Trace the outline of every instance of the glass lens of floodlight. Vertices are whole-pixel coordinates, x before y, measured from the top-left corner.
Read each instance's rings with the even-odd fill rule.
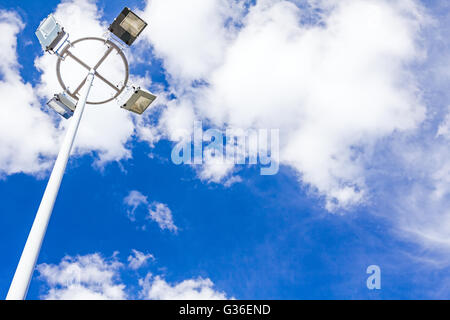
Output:
[[[131,108],[134,111],[140,114],[142,114],[150,104],[152,101],[146,97],[140,96]]]
[[[132,12],[129,12],[125,18],[120,24],[120,26],[130,33],[133,37],[137,37],[141,31],[145,26],[146,25],[144,21],[143,21]]]
[[[66,119],[68,119],[73,115],[73,111],[68,108],[61,103],[60,101],[56,100],[56,98],[54,98],[48,102],[47,105],[59,114]]]
[[[66,113],[66,110],[54,99],[51,100],[47,102],[48,106],[55,110],[58,113],[62,115],[62,114]]]
[[[49,16],[44,22],[41,27],[42,32],[45,38],[46,37],[53,31],[53,30],[56,26],[55,20],[50,17]]]

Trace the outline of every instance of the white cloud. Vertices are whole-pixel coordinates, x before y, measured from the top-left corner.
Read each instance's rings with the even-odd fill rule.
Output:
[[[54,126],[51,117],[40,110],[40,104],[34,92],[31,84],[24,82],[20,74],[20,66],[18,62],[16,49],[18,33],[23,29],[24,25],[19,16],[13,12],[0,10],[0,31],[2,35],[0,39],[0,92],[1,105],[0,110],[0,177],[21,172],[31,174],[35,174],[48,169],[51,164],[51,158],[57,153],[58,131]]]
[[[178,229],[176,225],[174,224],[173,220],[172,213],[168,206],[162,203],[154,202],[149,206],[149,218],[157,223],[162,230],[166,229],[172,232],[176,233]]]
[[[342,1],[312,1],[316,6],[325,10],[319,23],[310,25],[302,21],[308,8],[299,8],[289,1],[264,0],[251,7],[244,18],[244,2],[196,0],[196,5],[174,0],[168,1],[152,0],[141,14],[152,23],[143,35],[153,46],[169,75],[170,89],[178,98],[170,102],[160,121],[160,127],[168,138],[175,141],[191,133],[193,120],[197,117],[206,118],[219,127],[230,126],[244,128],[281,128],[281,162],[298,170],[301,181],[326,198],[328,209],[346,208],[365,200],[367,192],[364,169],[373,143],[397,131],[413,130],[424,118],[424,109],[417,94],[416,83],[407,66],[422,56],[417,44],[420,29],[425,18],[421,8],[413,0],[383,1],[346,0]],[[10,114],[1,117],[9,122],[2,127],[0,164],[4,173],[38,172],[49,167],[48,157],[54,157],[62,130],[55,129],[50,117],[38,109],[38,103],[31,86],[20,79],[14,45],[16,35],[23,26],[19,19],[8,17],[2,25],[13,36],[4,38],[2,71],[5,75],[0,88],[2,97],[14,87],[20,89],[20,99],[12,120]],[[88,106],[75,146],[77,154],[94,153],[98,155],[97,164],[131,158],[131,150],[126,146],[135,133],[132,116],[113,103],[99,107]],[[56,17],[66,25],[72,39],[87,35],[101,35],[106,26],[94,1],[87,0],[62,2],[55,11]],[[40,97],[48,98],[59,88],[54,71],[55,57],[44,55],[36,59],[36,66],[43,72],[38,92]],[[205,181],[229,181],[224,178],[234,169],[209,163],[198,174]],[[161,137],[159,130],[149,130],[145,121],[138,121],[138,136],[152,144]],[[111,75],[120,74],[119,64],[113,64]],[[193,80],[208,84],[191,86]],[[87,58],[97,59],[97,54],[90,54]],[[65,128],[68,122],[63,120],[60,127]]]
[[[227,44],[233,34],[233,26],[228,19],[235,19],[242,9],[243,2],[239,3],[234,1],[220,0],[193,0],[188,2],[181,0],[150,0],[141,15],[143,19],[150,22],[150,26],[141,34],[154,44],[155,53],[163,60],[166,69],[175,82],[182,81],[190,81],[204,78],[212,69],[220,64]],[[226,23],[229,27],[223,28]]]
[[[386,140],[378,146],[381,153],[377,155],[377,160],[372,162],[372,179],[375,185],[382,185],[376,189],[377,196],[370,205],[378,209],[372,210],[392,222],[399,236],[420,245],[422,257],[429,256],[436,263],[449,265],[448,252],[450,245],[450,138],[449,134],[450,122],[450,110],[448,102],[450,96],[448,91],[450,56],[448,52],[449,42],[447,35],[450,30],[450,8],[448,2],[440,1],[426,6],[433,20],[432,24],[424,30],[422,46],[427,49],[427,58],[414,70],[420,81],[420,87],[427,102],[427,119],[414,134],[396,134],[393,139]]]
[[[326,198],[326,206],[331,211],[341,208],[347,208],[365,201],[368,192],[365,179],[365,167],[373,144],[395,132],[415,129],[424,118],[425,109],[420,100],[415,79],[408,66],[424,57],[418,43],[421,28],[426,18],[420,6],[409,0],[390,1],[352,0],[311,2],[324,11],[318,22],[312,25],[301,19],[308,15],[307,8],[300,8],[288,1],[264,0],[251,7],[239,30],[233,30],[231,38],[220,36],[229,29],[219,18],[220,26],[214,25],[211,29],[221,29],[213,41],[213,47],[226,48],[219,52],[208,52],[207,59],[201,45],[189,46],[188,62],[183,60],[186,56],[170,34],[176,33],[176,39],[181,39],[184,47],[189,43],[209,40],[208,31],[203,33],[173,26],[173,21],[189,19],[189,24],[203,26],[204,18],[173,9],[184,6],[183,1],[172,1],[170,7],[154,0],[146,10],[149,15],[170,16],[167,20],[153,16],[156,22],[148,38],[164,60],[164,65],[172,80],[189,76],[201,78],[207,85],[179,87],[179,82],[173,81],[171,89],[177,93],[178,99],[170,103],[161,125],[170,139],[179,136],[179,128],[193,126],[188,116],[185,125],[180,125],[177,117],[171,122],[172,114],[190,114],[207,119],[220,128],[230,126],[244,129],[253,128],[280,128],[280,162],[291,166],[299,172],[301,181]],[[196,10],[203,13],[214,8],[216,16],[223,1],[216,0],[213,4],[198,3]],[[196,65],[196,61],[206,61],[207,68],[193,72],[190,68]],[[219,181],[224,170],[217,170]],[[215,174],[211,169],[203,174]],[[152,14],[152,5],[158,7]]]
[[[449,115],[441,121],[434,141],[425,143],[418,132],[425,117],[425,108],[420,96],[422,88],[431,83],[419,84],[412,66],[426,57],[427,44],[422,39],[423,31],[434,32],[434,44],[439,41],[441,50],[428,59],[436,61],[428,71],[442,83],[447,83],[448,55],[445,51],[448,30],[445,8],[438,9],[443,18],[430,30],[429,18],[418,1],[404,0],[391,1],[333,0],[308,1],[315,13],[303,2],[298,8],[295,1],[260,0],[243,19],[241,10],[224,11],[219,8],[228,6],[219,0],[206,3],[198,2],[199,12],[216,11],[208,16],[219,17],[223,12],[242,24],[242,30],[225,27],[221,17],[212,29],[223,29],[211,40],[209,30],[201,28],[206,18],[188,14],[172,8],[185,5],[182,1],[171,1],[170,6],[154,1],[145,11],[158,28],[148,30],[148,39],[154,47],[169,75],[170,89],[178,98],[169,102],[160,122],[165,135],[174,142],[192,134],[192,124],[196,118],[206,118],[219,127],[233,126],[243,128],[280,128],[281,162],[297,169],[301,181],[326,198],[326,205],[329,210],[346,209],[372,198],[365,178],[374,174],[365,167],[374,167],[373,146],[381,141],[387,142],[397,160],[404,158],[402,174],[411,179],[406,186],[397,186],[398,192],[393,192],[393,197],[371,199],[380,204],[387,201],[392,207],[383,216],[389,216],[400,231],[411,239],[432,245],[449,243],[449,184],[448,145]],[[203,181],[224,183],[235,168],[207,160],[197,174]],[[226,49],[221,52],[205,51],[203,46],[188,46],[189,55],[179,55],[186,43],[197,43],[198,39]],[[395,132],[403,137],[413,134],[408,147],[389,142]],[[199,78],[204,85],[190,86],[188,81]],[[169,23],[162,17],[169,16],[180,24]],[[181,27],[188,19],[193,29]],[[222,31],[229,31],[230,37],[224,37]],[[430,115],[437,110],[429,105]],[[316,22],[308,22],[312,15]],[[198,68],[198,60],[205,64]],[[387,166],[381,171],[393,170]]]
[[[142,205],[148,205],[148,200],[146,196],[145,196],[141,193],[139,191],[133,190],[134,191],[130,191],[128,195],[124,198],[124,202],[128,207],[129,205],[130,209],[127,213],[130,220],[132,221],[136,221],[136,217],[135,212],[138,207]]]
[[[194,122],[196,118],[193,105],[189,104],[189,101],[184,101],[172,100],[167,103],[167,108],[160,118],[159,125],[167,138],[172,141],[179,141],[187,137],[191,134]]]
[[[174,284],[166,282],[160,275],[154,276],[149,272],[144,278],[136,278],[139,290],[134,293],[135,287],[130,281],[126,285],[121,279],[127,269],[119,260],[116,253],[113,257],[106,259],[96,252],[95,254],[73,257],[65,256],[60,263],[56,265],[43,263],[37,266],[39,274],[39,279],[45,283],[45,292],[40,298],[51,300],[101,300],[144,299],[166,300],[183,299],[204,300],[209,299],[220,300],[227,299],[227,295],[223,292],[215,290],[213,282],[206,278],[188,279]],[[133,255],[128,256],[128,270],[135,270],[144,266],[146,261],[155,258],[150,254],[146,255],[136,250],[132,250]],[[132,276],[137,274],[132,272]]]
[[[218,127],[261,128],[280,128],[281,163],[296,168],[301,181],[326,199],[326,206],[330,211],[362,203],[370,196],[366,181],[366,166],[371,166],[373,145],[392,134],[416,129],[424,118],[425,111],[415,77],[409,66],[425,56],[419,44],[421,30],[427,19],[421,6],[414,0],[341,0],[317,0],[308,2],[321,12],[315,24],[303,19],[311,15],[308,6],[295,7],[295,1],[262,0],[251,6],[245,17],[243,6],[249,3],[220,0],[196,0],[194,5],[181,0],[152,0],[141,15],[151,23],[141,38],[152,44],[157,56],[162,58],[169,80],[168,96],[173,93],[178,99],[170,101],[164,96],[167,107],[160,120],[158,129],[149,126],[145,117],[138,120],[114,103],[99,107],[88,106],[76,142],[76,154],[97,153],[97,165],[132,157],[128,143],[135,133],[133,120],[137,122],[137,137],[153,145],[162,135],[175,142],[190,134],[194,120],[199,117]],[[54,72],[55,56],[43,55],[34,62],[43,73],[37,88],[22,79],[16,51],[17,36],[25,26],[15,12],[0,11],[0,29],[3,35],[0,41],[0,97],[4,103],[0,107],[0,177],[20,172],[35,174],[49,170],[68,121],[57,122],[55,115],[41,110],[41,102],[60,90]],[[420,164],[408,168],[424,171],[432,190],[429,194],[420,187],[413,188],[405,199],[407,204],[415,203],[414,214],[400,214],[404,229],[415,230],[428,238],[447,243],[449,173],[448,156],[449,116],[440,123],[434,148],[424,146],[417,157],[407,154]],[[69,32],[72,40],[87,35],[102,35],[107,25],[93,0],[63,1],[54,12]],[[228,177],[236,170],[233,166],[208,161],[198,174],[202,180],[227,184],[239,181],[239,177]],[[176,230],[170,209],[166,205],[144,199],[150,218],[171,231]],[[448,55],[444,53],[438,62],[440,76],[447,75]],[[426,156],[432,152],[440,153],[438,159],[429,165]],[[150,84],[148,77],[134,77],[137,83]],[[113,63],[111,77],[120,73],[119,64]],[[139,205],[130,204],[132,216]],[[97,52],[85,58],[96,60]],[[428,214],[426,224],[420,212]]]
[[[227,298],[225,293],[214,290],[213,286],[214,286],[213,282],[209,279],[205,279],[201,278],[185,280],[176,284],[167,283],[164,279],[159,276],[152,276],[150,273],[145,278],[140,280],[140,284],[142,288],[141,296],[145,299],[158,300],[226,300]]]
[[[231,161],[227,161],[227,159],[221,155],[219,156],[214,156],[214,149],[204,150],[203,157],[203,165],[198,168],[198,175],[201,180],[211,183],[222,183],[227,186],[231,186],[234,182],[240,182],[240,178],[232,175],[235,170],[235,164]]]
[[[36,267],[40,275],[40,279],[46,282],[49,288],[47,293],[42,298],[49,300],[121,300],[126,298],[125,285],[120,282],[118,271],[124,266],[114,257],[109,260],[104,259],[100,254],[92,254],[90,255],[71,257],[67,256],[57,265],[41,264]]]
[[[169,207],[165,204],[154,201],[149,203],[147,196],[144,196],[140,191],[132,190],[124,199],[124,203],[130,208],[127,213],[130,220],[136,223],[136,210],[141,206],[145,206],[147,210],[147,214],[145,218],[156,222],[162,230],[166,229],[170,231],[175,233],[178,231],[178,227],[174,223],[172,213]],[[145,229],[145,225],[141,228]]]
[[[144,254],[144,253],[134,249],[132,251],[132,255],[129,256],[127,260],[129,264],[127,266],[133,270],[136,270],[144,266],[148,263],[149,260],[153,260],[155,259],[153,255],[151,254]]]

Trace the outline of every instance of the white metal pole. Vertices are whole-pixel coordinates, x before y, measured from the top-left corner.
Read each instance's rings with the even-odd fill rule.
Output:
[[[92,68],[87,77],[86,82],[76,108],[72,119],[62,144],[48,183],[27,240],[18,265],[6,298],[8,300],[21,300],[25,299],[28,289],[35,267],[40,250],[54,205],[73,144],[90,90],[96,72]]]

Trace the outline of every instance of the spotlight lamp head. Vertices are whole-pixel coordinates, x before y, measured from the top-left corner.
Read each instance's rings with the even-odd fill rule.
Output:
[[[126,6],[119,15],[113,22],[109,27],[109,31],[117,37],[122,41],[129,46],[134,42],[144,29],[147,25],[147,23],[139,17]]]
[[[66,33],[63,28],[56,20],[54,16],[51,13],[48,17],[42,20],[38,28],[35,33],[44,51],[48,52],[54,51],[60,41],[65,37]]]
[[[121,106],[122,108],[140,115],[145,112],[146,109],[153,103],[156,98],[156,96],[146,91],[139,89],[141,88],[136,88],[138,89],[135,89],[132,95],[125,104]]]
[[[53,98],[47,102],[47,105],[56,112],[63,117],[63,118],[68,119],[73,116],[73,114],[75,110],[77,101],[68,95],[68,94],[64,92],[59,94],[55,94]]]

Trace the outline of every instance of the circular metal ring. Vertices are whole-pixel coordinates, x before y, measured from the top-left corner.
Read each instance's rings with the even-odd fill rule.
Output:
[[[109,40],[101,38],[95,37],[85,37],[70,43],[63,49],[58,57],[56,69],[57,71],[57,77],[58,81],[63,89],[65,91],[73,98],[78,101],[79,98],[76,96],[77,92],[72,93],[67,90],[67,87],[62,79],[60,69],[62,59],[63,60],[69,55],[73,58],[84,67],[90,70],[90,67],[84,63],[75,56],[70,53],[69,48],[80,42],[90,40],[99,41],[103,43],[111,48],[116,50],[123,62],[125,67],[125,77],[123,83],[123,85],[119,88],[115,85],[116,94],[112,98],[97,102],[88,101],[85,103],[93,105],[98,105],[106,103],[111,101],[118,97],[123,91],[128,84],[129,74],[129,68],[127,60],[122,50],[115,44]],[[96,69],[98,68],[105,58],[110,54],[110,49],[102,58],[97,64],[94,68],[96,76],[100,77],[101,80],[112,86],[110,82],[97,73]],[[80,85],[79,90],[84,84],[84,80]]]

